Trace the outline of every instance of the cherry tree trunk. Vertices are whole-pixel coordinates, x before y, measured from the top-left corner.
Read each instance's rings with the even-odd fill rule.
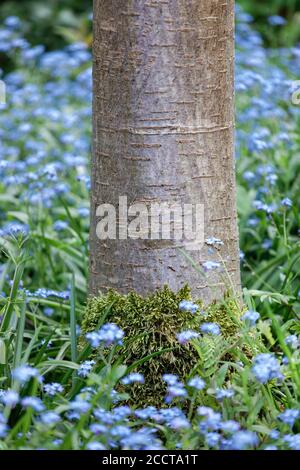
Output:
[[[94,0],[94,88],[93,121],[94,130],[92,172],[90,251],[90,293],[94,295],[111,287],[124,293],[131,291],[146,294],[167,284],[175,291],[188,282],[194,295],[207,303],[221,297],[229,288],[239,292],[240,282],[234,159],[234,0]],[[166,203],[204,205],[203,235],[190,250],[191,242],[184,237],[180,239],[153,239],[141,230],[139,236],[127,237],[125,216],[118,212],[120,197],[127,196],[128,206],[139,203],[146,205]],[[97,209],[101,204],[112,204],[116,209],[117,237],[100,237],[96,227],[101,218]]]

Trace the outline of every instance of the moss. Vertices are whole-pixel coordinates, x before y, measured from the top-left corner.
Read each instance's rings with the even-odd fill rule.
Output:
[[[137,370],[145,375],[145,384],[133,386],[130,390],[134,403],[140,405],[161,404],[164,396],[164,385],[161,379],[162,374],[167,373],[176,374],[183,379],[200,364],[199,355],[192,344],[180,345],[176,337],[177,333],[186,329],[198,330],[202,322],[215,322],[220,325],[223,340],[237,336],[239,322],[238,319],[240,312],[235,301],[229,297],[222,303],[216,303],[205,308],[205,314],[202,310],[203,306],[201,301],[195,301],[199,306],[199,312],[195,314],[179,310],[179,305],[182,300],[191,300],[190,288],[186,286],[176,293],[166,287],[144,298],[133,292],[126,295],[122,295],[112,290],[106,294],[89,299],[82,324],[82,330],[84,334],[97,328],[101,319],[115,323],[124,330],[126,337],[121,352],[126,364],[130,365],[143,358],[153,353],[167,349],[168,350],[140,364]]]

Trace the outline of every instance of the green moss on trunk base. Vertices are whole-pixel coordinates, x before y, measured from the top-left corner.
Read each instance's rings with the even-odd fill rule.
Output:
[[[111,290],[107,294],[89,299],[82,324],[82,330],[83,334],[96,329],[106,311],[105,322],[113,322],[125,331],[124,345],[121,352],[126,364],[130,365],[156,352],[168,350],[140,364],[136,371],[143,373],[145,378],[145,385],[136,385],[130,388],[132,399],[137,406],[156,405],[161,405],[165,394],[165,387],[160,377],[165,373],[177,374],[181,379],[185,379],[193,370],[203,375],[215,364],[219,356],[226,352],[231,341],[238,333],[240,311],[235,300],[228,297],[224,302],[212,304],[203,311],[202,301],[194,301],[200,306],[196,314],[180,310],[179,305],[182,300],[191,300],[190,290],[188,286],[175,293],[166,287],[144,298],[133,292],[127,295],[123,295]],[[217,337],[210,337],[206,335],[199,341],[200,349],[196,348],[191,344],[179,345],[176,335],[180,332],[187,329],[198,331],[200,326],[204,322],[217,322],[221,328],[221,335]]]

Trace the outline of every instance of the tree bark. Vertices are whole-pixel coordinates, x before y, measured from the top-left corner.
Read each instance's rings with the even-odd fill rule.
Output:
[[[94,132],[91,199],[90,266],[90,293],[94,295],[111,287],[125,293],[134,290],[144,295],[166,284],[176,290],[188,282],[195,296],[207,303],[221,297],[230,287],[239,292],[240,284],[234,157],[234,0],[94,0],[94,91],[93,118]],[[184,240],[99,240],[96,234],[97,222],[96,209],[100,204],[109,203],[118,207],[119,196],[127,196],[129,205],[136,202],[151,203],[169,201],[180,203],[204,203],[205,243],[196,250],[187,252],[195,266],[201,269],[207,260],[221,263],[222,267],[208,270],[204,278],[183,254],[188,242]],[[211,237],[222,240],[215,248],[211,247]],[[124,221],[118,219],[119,228]]]

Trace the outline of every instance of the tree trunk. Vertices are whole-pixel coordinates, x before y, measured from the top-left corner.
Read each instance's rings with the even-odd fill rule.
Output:
[[[187,283],[191,286],[194,296],[208,302],[221,297],[230,287],[239,292],[240,281],[234,162],[234,0],[94,0],[94,146],[92,167],[90,257],[90,293],[94,294],[112,287],[124,293],[134,290],[144,295],[166,284],[175,290]],[[125,238],[124,225],[126,216],[118,213],[120,196],[127,196],[129,206],[134,203],[153,204],[157,203],[204,204],[204,238],[190,249],[190,241],[186,239],[145,239],[145,232],[140,239]],[[96,231],[100,218],[96,208],[103,203],[113,204],[117,209],[117,239],[100,239]],[[206,264],[207,260],[220,263],[222,267]],[[198,270],[206,267],[205,276]]]

